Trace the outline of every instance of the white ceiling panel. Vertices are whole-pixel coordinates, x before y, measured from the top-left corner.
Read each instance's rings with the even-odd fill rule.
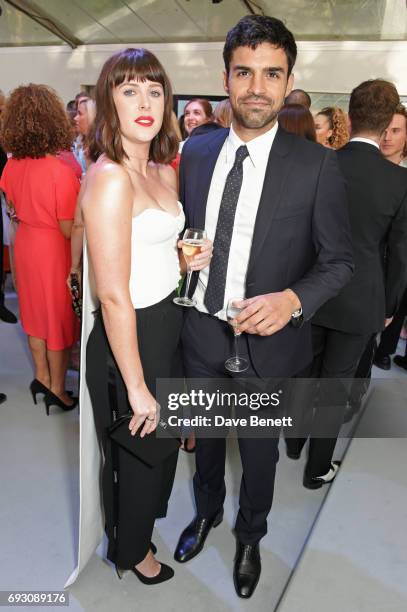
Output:
[[[407,10],[405,0],[287,0],[283,3],[279,0],[263,0],[261,4],[264,8],[266,13],[282,19],[294,33],[297,39],[306,40],[402,40],[407,38]]]
[[[181,5],[174,0],[127,0],[128,6],[147,24],[161,37],[160,42],[166,41],[170,42],[177,41],[201,41],[206,40],[205,32],[199,28],[197,24],[190,18]],[[205,1],[200,3],[204,5]]]
[[[242,0],[224,0],[215,4],[210,0],[13,0],[21,3],[29,11],[40,13],[65,32],[66,40],[74,44],[190,42],[199,41],[224,41],[227,32],[243,16],[250,11]],[[248,0],[254,10],[282,19],[295,35],[297,40],[407,40],[407,15],[406,0],[283,0]],[[58,44],[62,41],[57,35],[47,31],[45,22],[43,27],[7,3],[7,0],[0,0],[3,13],[0,17],[0,45]]]
[[[248,14],[248,10],[244,5],[241,0],[225,0],[218,4],[214,4],[210,1],[206,2],[201,0],[176,0],[176,2],[184,11],[196,24],[199,29],[205,33],[206,40],[211,41],[216,41],[223,40],[227,31],[233,27],[240,18]]]
[[[87,8],[89,3],[87,0],[80,2],[79,5],[74,1],[58,0],[33,0],[31,3],[34,9],[37,8],[45,15],[49,17],[56,23],[61,25],[72,33],[83,43],[90,42],[96,43],[113,42],[121,42],[108,30],[96,19],[92,16],[88,14]],[[117,4],[117,0],[113,0],[109,5]],[[104,0],[101,0],[100,4],[104,5]]]
[[[2,2],[0,2],[0,7],[2,10],[2,14],[0,18],[0,46],[46,45],[62,44],[62,40],[32,20],[27,16]]]
[[[74,0],[78,5],[82,6],[89,16],[100,24],[114,37],[115,41],[122,42],[128,42],[137,41],[144,42],[154,40],[158,38],[157,33],[135,14],[123,0],[86,0],[85,4],[80,0]],[[88,43],[97,41],[89,38],[86,31],[81,28],[77,33],[78,37],[85,40]],[[113,38],[109,41],[103,42],[113,42]]]

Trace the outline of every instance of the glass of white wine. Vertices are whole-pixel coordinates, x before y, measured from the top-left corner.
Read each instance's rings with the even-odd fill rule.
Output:
[[[187,275],[185,295],[184,296],[176,297],[173,301],[178,305],[188,307],[196,306],[196,300],[188,297],[192,272],[190,268],[190,263],[192,259],[200,250],[206,238],[206,230],[191,228],[185,230],[182,238],[183,242],[182,250],[187,264]]]
[[[238,305],[245,299],[241,297],[235,297],[228,300],[227,311],[227,319],[229,324],[232,328],[234,336],[235,355],[229,358],[225,362],[225,366],[228,371],[233,372],[242,372],[248,369],[249,363],[247,359],[240,357],[238,349],[238,339],[242,332],[236,330],[236,326],[233,325],[231,321],[237,317],[243,309],[243,307]]]

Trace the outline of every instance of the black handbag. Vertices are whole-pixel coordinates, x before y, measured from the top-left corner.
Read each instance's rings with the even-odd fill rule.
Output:
[[[128,413],[118,418],[108,429],[110,439],[151,467],[158,465],[173,453],[179,450],[181,443],[180,439],[172,436],[160,422],[155,430],[141,438],[140,433],[143,426],[141,425],[136,434],[132,437],[129,427],[129,423],[134,414],[131,410]]]
[[[77,317],[81,320],[82,312],[82,300],[79,282],[77,274],[70,274],[70,291],[72,303],[72,307]]]

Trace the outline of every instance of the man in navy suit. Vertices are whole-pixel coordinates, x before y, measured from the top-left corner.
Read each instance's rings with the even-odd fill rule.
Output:
[[[336,295],[352,276],[353,267],[345,190],[335,153],[278,128],[277,115],[293,85],[292,69],[296,58],[296,42],[282,22],[274,18],[256,15],[243,18],[228,34],[224,49],[225,73],[223,82],[233,110],[232,127],[190,139],[184,147],[180,169],[180,189],[188,227],[204,228],[215,244],[210,268],[195,275],[190,292],[196,300],[196,307],[188,309],[182,337],[186,375],[190,378],[221,378],[229,376],[223,364],[232,352],[232,335],[225,316],[228,298],[242,296],[244,309],[235,321],[241,334],[241,350],[250,365],[243,376],[264,378],[291,377],[299,374],[312,360],[310,318],[325,301]],[[237,550],[234,566],[234,581],[237,594],[246,598],[252,595],[261,574],[259,541],[267,533],[267,517],[272,504],[275,470],[278,459],[278,439],[253,439],[238,437],[243,470],[236,524]],[[176,561],[186,562],[201,551],[209,531],[222,520],[225,491],[225,438],[198,438],[196,444],[196,472],[193,485],[198,514],[181,535],[175,554]]]

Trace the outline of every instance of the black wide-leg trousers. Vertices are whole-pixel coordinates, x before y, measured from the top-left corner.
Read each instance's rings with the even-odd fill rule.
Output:
[[[88,339],[86,358],[86,378],[91,398],[97,434],[104,458],[101,476],[101,484],[106,533],[108,538],[107,558],[123,569],[129,569],[143,560],[149,549],[155,520],[165,516],[175,474],[178,452],[173,453],[163,462],[153,467],[147,465],[133,455],[111,441],[106,432],[115,418],[128,412],[130,407],[125,386],[109,346],[101,314],[98,310],[93,329]],[[181,308],[172,303],[173,294],[159,303],[149,307],[136,310],[138,345],[146,383],[151,393],[156,396],[156,378],[169,378],[176,367],[176,361],[179,357],[179,345],[183,314]]]
[[[238,437],[238,442],[243,471],[241,480],[239,500],[239,510],[235,525],[236,537],[244,544],[256,544],[267,532],[267,518],[272,505],[276,467],[279,456],[278,449],[278,437],[265,439]],[[234,354],[233,335],[228,323],[190,308],[186,315],[182,336],[182,344],[185,374],[188,378],[224,379],[231,378],[224,365],[224,361]],[[212,518],[221,510],[225,497],[225,479],[226,438],[196,438],[196,471],[193,482],[195,499],[198,516],[202,518]],[[250,357],[246,335],[242,334],[239,340],[239,353],[249,361],[249,370],[235,375],[240,378],[257,377]]]

